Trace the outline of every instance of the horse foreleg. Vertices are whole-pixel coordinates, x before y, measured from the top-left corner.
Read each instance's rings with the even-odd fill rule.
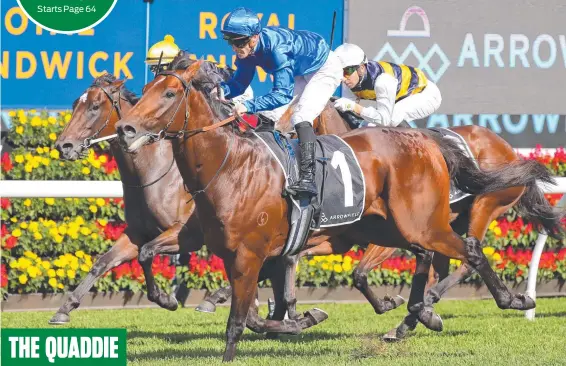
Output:
[[[232,288],[229,284],[228,286],[219,288],[219,289],[211,293],[207,293],[207,294],[203,300],[195,309],[196,311],[208,313],[214,313],[216,310],[216,305],[224,303],[231,297],[232,293]]]
[[[179,236],[184,227],[181,223],[175,223],[174,225],[146,244],[141,248],[138,260],[143,270],[148,292],[147,296],[149,300],[156,303],[161,307],[172,311],[176,310],[178,306],[178,302],[174,295],[169,295],[161,291],[157,286],[152,271],[152,266],[153,260],[156,255],[164,253],[173,254],[179,252]]]
[[[396,308],[405,302],[401,296],[391,297],[387,296],[382,300],[377,297],[368,284],[367,275],[370,271],[388,258],[395,252],[396,248],[391,248],[381,247],[370,243],[357,267],[353,273],[354,285],[366,298],[370,303],[377,314],[382,314],[388,311]]]
[[[109,251],[104,254],[96,261],[87,275],[69,297],[66,301],[59,309],[55,315],[50,319],[49,324],[61,324],[68,323],[70,319],[69,313],[73,310],[79,307],[81,300],[94,284],[98,278],[111,269],[127,261],[134,259],[138,254],[138,246],[133,243],[125,232],[123,233]]]

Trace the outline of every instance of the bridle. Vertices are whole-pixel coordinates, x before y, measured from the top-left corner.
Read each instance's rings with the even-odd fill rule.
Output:
[[[87,149],[93,145],[99,142],[108,140],[116,138],[118,134],[115,134],[100,138],[97,138],[101,133],[108,125],[113,112],[116,111],[119,120],[122,118],[120,103],[120,99],[124,99],[121,94],[121,90],[118,91],[118,99],[116,100],[113,98],[111,93],[103,86],[98,86],[105,94],[110,101],[112,106],[106,117],[105,123],[92,135],[84,140],[79,146],[83,149]]]

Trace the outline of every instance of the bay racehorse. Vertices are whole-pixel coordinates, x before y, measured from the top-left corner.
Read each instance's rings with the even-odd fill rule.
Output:
[[[155,143],[165,138],[171,139],[178,166],[185,183],[193,195],[207,246],[224,261],[233,291],[230,314],[226,334],[227,338],[224,361],[233,360],[238,342],[248,321],[256,292],[259,272],[266,259],[280,255],[289,233],[289,202],[281,195],[286,185],[280,166],[256,134],[240,133],[229,116],[231,110],[202,91],[212,82],[206,73],[199,72],[202,63],[198,61],[185,70],[160,72],[145,88],[141,99],[117,125],[118,134],[124,149],[135,152],[149,143]],[[383,128],[368,128],[350,132],[342,136],[353,150],[365,176],[365,200],[362,219],[353,224],[320,230],[314,234],[321,242],[335,236],[355,242],[371,242],[383,246],[404,248],[413,251],[418,259],[412,290],[425,285],[431,263],[427,250],[467,262],[478,272],[501,307],[522,310],[534,308],[535,302],[527,296],[511,293],[491,268],[481,249],[481,244],[475,236],[463,239],[450,227],[450,209],[448,195],[452,175],[460,189],[472,194],[483,194],[519,185],[526,169],[532,162],[519,162],[503,166],[495,171],[480,171],[472,160],[463,154],[455,143],[432,131]],[[424,301],[422,292],[420,298],[411,296],[408,307],[422,309]],[[146,164],[155,165],[151,158]],[[308,247],[316,244],[308,241]],[[285,320],[292,325],[294,320]]]

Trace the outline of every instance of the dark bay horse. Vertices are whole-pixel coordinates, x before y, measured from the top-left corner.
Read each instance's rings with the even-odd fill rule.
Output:
[[[207,246],[224,261],[233,290],[231,309],[226,332],[227,339],[224,361],[234,359],[237,344],[250,317],[260,269],[266,259],[280,255],[289,232],[288,203],[282,196],[285,180],[278,164],[257,136],[239,133],[229,117],[230,110],[202,91],[210,81],[205,73],[199,73],[201,61],[183,71],[163,72],[146,86],[142,98],[124,119],[116,125],[123,148],[134,152],[149,143],[155,143],[166,137],[171,139],[180,172],[189,190],[194,193],[197,210]],[[535,302],[527,296],[511,293],[493,271],[481,249],[481,244],[476,237],[461,238],[450,226],[450,209],[448,198],[451,175],[455,177],[459,188],[476,195],[517,186],[530,162],[517,162],[500,168],[496,171],[482,171],[450,141],[431,131],[373,128],[353,131],[342,136],[355,153],[366,179],[364,212],[361,220],[353,224],[318,231],[314,234],[320,242],[336,236],[355,242],[371,242],[382,246],[406,248],[416,253],[417,266],[412,289],[418,296],[409,298],[409,308],[416,312],[423,308],[424,299],[416,287],[424,287],[431,263],[431,257],[426,251],[432,251],[469,263],[482,277],[499,305],[504,308],[523,310],[534,308]],[[267,329],[279,321],[261,324]],[[260,216],[269,220],[257,223]],[[317,245],[311,240],[307,246]],[[145,163],[154,165],[151,159]]]
[[[117,143],[117,138],[110,141],[111,151],[117,162],[124,190],[125,216],[127,228],[110,250],[98,259],[88,274],[51,319],[49,324],[60,324],[70,322],[69,313],[80,305],[81,300],[99,277],[112,268],[138,257],[143,269],[148,291],[148,299],[169,310],[175,310],[179,304],[173,295],[167,295],[156,286],[151,268],[153,257],[160,253],[187,253],[200,249],[203,244],[203,238],[193,202],[186,203],[192,197],[184,188],[182,179],[174,159],[170,141],[166,140],[145,147],[134,154],[124,153]],[[115,123],[132,109],[138,98],[124,87],[124,81],[116,80],[112,75],[106,74],[97,79],[73,105],[73,116],[55,144],[63,159],[76,160],[86,153],[92,140],[115,134]],[[156,166],[149,166],[145,163],[149,160],[153,160]]]

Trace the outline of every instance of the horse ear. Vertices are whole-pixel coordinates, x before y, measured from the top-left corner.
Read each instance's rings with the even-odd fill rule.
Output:
[[[116,92],[123,86],[126,81],[127,80],[116,80],[110,84],[110,89],[112,93]]]
[[[203,63],[202,59],[195,62],[183,72],[183,78],[188,81],[192,79],[200,69]]]

